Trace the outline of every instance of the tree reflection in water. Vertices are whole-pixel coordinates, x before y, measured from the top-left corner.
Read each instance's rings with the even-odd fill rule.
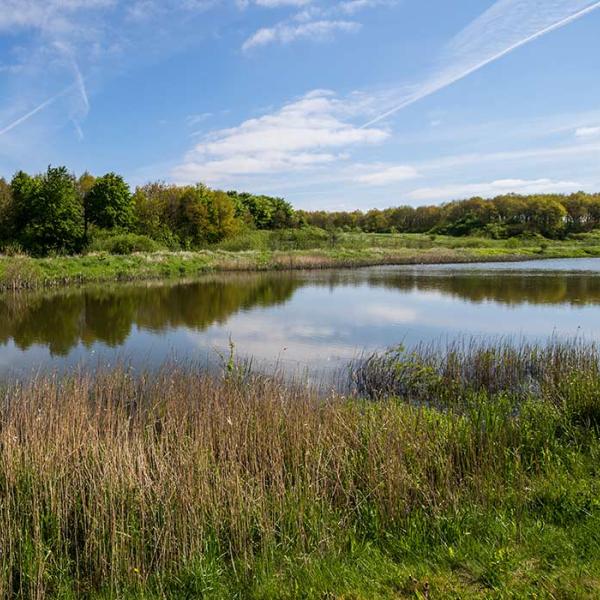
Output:
[[[25,350],[36,344],[45,346],[53,356],[63,356],[80,343],[87,348],[100,341],[113,348],[122,345],[130,334],[134,326],[142,330],[158,333],[183,327],[201,332],[213,324],[222,324],[242,310],[285,304],[303,286],[326,286],[334,290],[340,286],[364,286],[410,292],[433,292],[472,303],[493,302],[514,306],[526,303],[534,305],[575,305],[600,304],[600,276],[594,273],[544,272],[529,273],[525,271],[508,272],[451,270],[432,272],[426,270],[398,269],[361,269],[356,271],[302,272],[210,276],[194,282],[98,285],[47,292],[0,294],[0,341],[6,343],[12,340],[19,349]],[[330,301],[336,303],[334,294]]]

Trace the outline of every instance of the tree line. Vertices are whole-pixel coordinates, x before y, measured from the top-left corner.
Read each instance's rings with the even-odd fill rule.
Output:
[[[290,204],[281,198],[215,190],[204,185],[180,186],[159,182],[137,187],[134,192],[120,175],[109,173],[97,178],[87,172],[77,178],[64,167],[49,167],[45,173],[32,176],[20,170],[9,182],[0,178],[0,244],[5,250],[12,246],[35,255],[46,255],[54,253],[77,253],[86,249],[96,237],[107,234],[139,235],[173,249],[191,249],[218,242],[248,228],[265,229],[289,228],[297,225],[295,212]]]
[[[132,191],[121,175],[110,173],[97,178],[87,172],[77,178],[64,167],[48,167],[46,172],[34,176],[19,170],[9,183],[0,177],[0,247],[5,251],[12,247],[36,255],[79,253],[93,246],[94,240],[108,236],[126,236],[136,236],[150,244],[137,249],[153,248],[152,243],[173,249],[194,249],[217,243],[251,229],[270,230],[311,226],[330,231],[361,231],[371,233],[436,233],[456,236],[479,235],[497,238],[534,234],[555,238],[600,228],[600,194],[575,193],[570,195],[551,194],[522,196],[514,194],[502,195],[488,200],[478,197],[437,205],[414,207],[404,205],[381,210],[338,212],[296,210],[283,198],[212,189],[202,184],[182,186],[160,182],[148,183]]]
[[[455,236],[480,235],[499,239],[521,235],[538,234],[550,238],[559,238],[569,234],[587,232],[600,227],[600,194],[589,194],[578,192],[570,195],[550,194],[526,195],[508,194],[489,199],[478,197],[436,205],[415,207],[403,206],[381,210],[373,209],[368,211],[338,212],[316,211],[311,212],[297,211],[298,219],[302,222],[325,229],[334,230],[357,230],[374,233],[436,233]]]

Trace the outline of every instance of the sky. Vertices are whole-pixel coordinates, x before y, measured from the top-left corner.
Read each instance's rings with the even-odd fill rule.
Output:
[[[51,165],[65,165],[74,172],[120,172],[132,186],[158,180],[182,184],[204,182],[212,187],[283,196],[300,209],[345,210],[438,203],[463,197],[518,193],[600,191],[600,1],[590,0],[199,0],[0,0],[0,175],[9,178],[19,169],[37,173]]]

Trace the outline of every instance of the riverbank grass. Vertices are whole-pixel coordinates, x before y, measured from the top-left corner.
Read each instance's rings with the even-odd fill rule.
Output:
[[[600,594],[600,380],[597,348],[576,344],[543,347],[471,347],[458,351],[393,352],[353,366],[354,393],[321,395],[313,389],[262,376],[229,362],[220,377],[175,364],[148,376],[121,369],[38,379],[26,384],[6,383],[0,410],[0,480],[4,496],[0,510],[0,596],[20,598],[509,598],[595,598]],[[382,363],[394,371],[386,387],[381,384]]]
[[[547,240],[535,238],[500,240],[466,237],[432,236],[417,234],[378,234],[348,233],[306,237],[293,230],[280,232],[256,231],[234,240],[199,251],[189,252],[161,251],[120,255],[103,252],[71,257],[29,258],[24,256],[0,257],[0,289],[14,289],[108,281],[189,278],[208,272],[340,268],[393,264],[422,264],[509,261],[544,258],[574,258],[600,256],[600,239],[592,233],[565,241]]]

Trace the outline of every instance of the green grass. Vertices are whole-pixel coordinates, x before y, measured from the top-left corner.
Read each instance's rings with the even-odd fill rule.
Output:
[[[440,263],[513,260],[522,260],[530,258],[555,258],[600,256],[600,237],[597,233],[581,235],[565,241],[547,240],[536,238],[526,239],[492,240],[487,238],[436,236],[421,234],[383,234],[343,233],[332,235],[318,230],[253,231],[204,250],[192,252],[175,252],[163,251],[127,254],[92,253],[82,256],[29,259],[25,257],[0,257],[0,289],[64,285],[75,283],[192,277],[211,271],[339,268],[385,264]]]
[[[0,408],[0,596],[32,598],[398,599],[403,598],[597,598],[600,593],[600,374],[597,347],[580,344],[552,344],[548,347],[477,346],[387,354],[354,367],[374,371],[378,382],[385,363],[394,373],[388,388],[363,387],[361,394],[321,396],[313,389],[254,374],[234,362],[225,364],[221,377],[173,364],[154,374],[136,375],[123,369],[58,377],[40,377],[27,384],[6,383]],[[501,369],[496,383],[488,376]]]

